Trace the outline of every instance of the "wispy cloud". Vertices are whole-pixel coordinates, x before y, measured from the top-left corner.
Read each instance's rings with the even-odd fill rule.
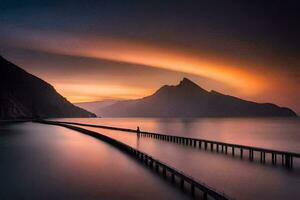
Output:
[[[242,91],[247,91],[247,93],[254,93],[260,91],[265,87],[264,83],[257,74],[252,74],[248,71],[243,70],[238,66],[233,66],[227,63],[223,63],[217,62],[204,55],[189,53],[175,49],[168,49],[157,45],[142,43],[132,40],[123,40],[114,38],[102,37],[90,37],[76,36],[60,33],[51,33],[18,31],[18,33],[24,35],[22,41],[18,41],[17,45],[26,48],[66,55],[81,56],[91,58],[103,59],[143,65],[150,67],[159,68],[201,76],[223,82]]]

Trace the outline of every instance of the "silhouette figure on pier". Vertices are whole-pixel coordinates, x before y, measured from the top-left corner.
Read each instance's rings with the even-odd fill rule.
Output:
[[[138,125],[137,128],[137,136],[140,137],[140,129]]]

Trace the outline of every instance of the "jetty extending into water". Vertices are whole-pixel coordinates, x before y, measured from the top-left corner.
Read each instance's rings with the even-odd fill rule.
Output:
[[[229,154],[233,156],[238,156],[242,159],[246,157],[251,161],[255,160],[255,154],[259,161],[263,164],[267,163],[265,157],[270,156],[272,165],[276,165],[280,163],[283,166],[289,169],[292,169],[294,165],[294,159],[300,159],[300,154],[295,152],[281,151],[277,150],[258,147],[236,144],[209,140],[170,135],[143,131],[125,128],[114,127],[108,126],[89,124],[70,122],[56,122],[58,123],[71,124],[75,125],[91,127],[122,131],[135,133],[139,136],[148,137],[160,140],[162,140],[178,144],[189,146],[195,148],[207,150],[214,151],[225,154]]]
[[[200,194],[201,199],[208,200],[208,199],[221,200],[228,200],[232,199],[223,193],[219,192],[203,183],[170,166],[147,154],[134,148],[119,141],[104,135],[98,132],[91,131],[83,128],[65,123],[52,121],[39,120],[34,122],[36,122],[45,124],[61,126],[67,128],[77,131],[96,138],[101,140],[115,147],[133,157],[142,163],[156,173],[160,175],[165,179],[170,181],[175,185],[179,185],[179,187],[187,192],[194,198],[200,197],[196,194]],[[184,189],[188,187],[188,191]]]

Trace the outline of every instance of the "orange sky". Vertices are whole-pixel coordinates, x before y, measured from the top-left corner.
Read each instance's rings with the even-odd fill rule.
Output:
[[[153,44],[141,43],[137,41],[123,40],[107,38],[86,38],[74,37],[66,35],[60,35],[58,36],[41,34],[43,35],[35,35],[32,45],[32,48],[37,50],[59,54],[109,60],[133,64],[137,64],[155,68],[160,68],[204,77],[219,81],[239,90],[241,94],[254,94],[259,92],[265,88],[266,84],[260,74],[252,73],[246,70],[242,70],[240,66],[233,66],[235,65],[223,61],[219,62],[212,59],[206,54],[202,52],[186,52],[175,48],[171,49],[161,46]]]
[[[104,99],[126,99],[139,98],[152,93],[165,84],[177,84],[185,76],[208,90],[214,90],[248,100],[260,102],[269,102],[292,108],[300,114],[300,90],[299,19],[299,4],[295,2],[277,1],[272,3],[261,1],[238,1],[231,3],[224,1],[173,1],[169,3],[162,1],[130,1],[126,2],[104,1],[85,1],[73,3],[53,0],[40,3],[16,1],[3,2],[3,8],[0,13],[0,55],[50,83],[64,96],[73,102],[92,101]]]
[[[61,70],[70,66],[70,70],[66,73],[71,73],[72,77],[65,74],[60,71],[56,74],[50,71],[58,64],[48,64],[47,70],[40,69],[31,71],[50,82],[63,95],[72,102],[80,102],[95,101],[105,99],[130,99],[139,98],[151,94],[163,84],[175,84],[185,75],[206,89],[210,90],[212,89],[227,94],[255,101],[264,102],[273,102],[278,104],[297,108],[299,105],[296,100],[299,96],[297,92],[299,86],[295,85],[295,81],[290,78],[289,74],[269,66],[265,67],[265,63],[260,63],[259,60],[241,62],[237,59],[229,59],[224,56],[211,54],[211,52],[187,50],[188,49],[169,46],[164,44],[148,43],[135,40],[110,38],[104,37],[82,37],[64,34],[35,33],[24,33],[25,37],[26,45],[20,41],[16,44],[20,47],[24,46],[32,50],[56,55],[91,59],[95,60],[121,63],[124,67],[119,67],[116,71],[125,71],[122,75],[112,77],[111,72],[103,73],[101,70],[92,72],[89,70],[90,66],[88,62],[79,63],[67,63],[61,64]],[[136,76],[134,70],[124,70],[126,65],[137,65],[144,71],[151,69],[158,71],[147,77],[142,73]],[[45,62],[37,63],[32,62],[25,64],[25,66],[46,65]],[[163,76],[159,76],[160,70],[169,71]],[[97,69],[97,61],[93,64]],[[289,94],[294,96],[288,99]],[[86,73],[83,68],[87,69]]]

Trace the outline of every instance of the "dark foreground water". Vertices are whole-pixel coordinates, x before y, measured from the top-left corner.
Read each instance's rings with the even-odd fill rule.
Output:
[[[21,123],[12,125],[0,126],[0,199],[110,199],[183,199],[188,197],[131,158],[113,147],[86,135],[61,127],[31,123]],[[294,170],[286,170],[280,166],[262,165],[258,162],[250,162],[246,159],[242,160],[214,152],[206,151],[143,137],[137,138],[136,134],[95,128],[88,128],[110,136],[152,155],[176,168],[237,199],[248,200],[256,199],[271,200],[300,199],[300,162],[296,161]],[[253,119],[249,118],[207,119],[147,119],[59,119],[65,120],[130,128],[138,126],[143,130],[183,136],[205,138],[215,140],[291,151],[300,152],[300,119]]]
[[[114,199],[122,199],[126,200],[133,199],[183,199],[187,198],[184,194],[176,190],[172,186],[131,158],[107,144],[90,137],[77,132],[60,127],[44,125],[33,123],[20,123],[13,125],[0,126],[0,199],[3,200],[29,200],[60,199],[64,200],[95,199],[107,200]]]
[[[135,134],[131,133],[94,128],[85,128],[97,131],[117,139],[132,146],[152,155],[157,158],[173,166],[219,190],[237,199],[252,200],[252,199],[273,200],[300,199],[300,161],[294,161],[295,168],[292,170],[286,170],[281,165],[273,166],[271,164],[263,165],[257,161],[251,162],[246,159],[242,160],[237,157],[234,158],[213,152],[195,149],[188,147],[143,137],[137,138]],[[300,119],[285,119],[275,118],[271,119],[255,118],[246,118],[240,119],[236,118],[212,119],[151,119],[67,119],[70,121],[116,126],[130,128],[136,128],[136,126],[140,126],[142,130],[183,136],[203,138],[221,141],[269,148],[289,151],[300,152]]]

